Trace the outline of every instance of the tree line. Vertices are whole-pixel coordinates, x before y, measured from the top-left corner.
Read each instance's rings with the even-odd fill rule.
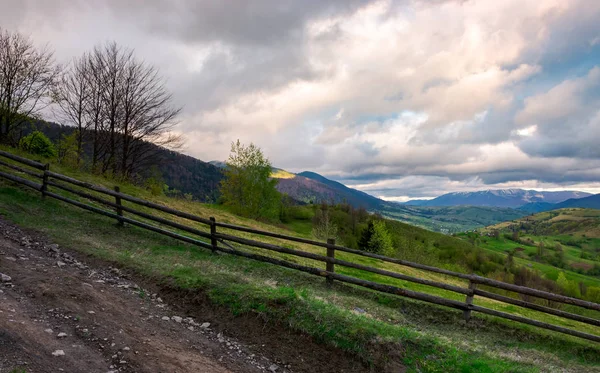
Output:
[[[0,142],[14,146],[20,143],[25,127],[34,120],[51,113],[62,122],[74,126],[77,130],[73,140],[76,162],[79,166],[85,160],[94,171],[128,178],[155,162],[159,147],[174,149],[181,146],[182,138],[171,133],[181,109],[173,104],[172,94],[166,89],[165,82],[155,67],[137,58],[132,50],[111,42],[97,46],[63,66],[56,63],[53,51],[47,47],[36,48],[31,39],[16,32],[0,29]],[[86,160],[84,149],[87,145],[90,149],[90,157]]]

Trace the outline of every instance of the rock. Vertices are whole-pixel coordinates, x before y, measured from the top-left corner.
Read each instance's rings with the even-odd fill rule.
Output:
[[[125,347],[124,346],[123,351],[130,351],[130,348],[129,347]]]
[[[193,331],[194,331],[194,327],[193,326],[189,326],[188,329],[188,330]]]
[[[276,372],[279,368],[279,366],[275,364],[273,364],[269,367],[269,371],[272,372]]]
[[[53,332],[53,330],[49,328],[47,329],[44,330],[44,331],[49,334],[52,334]]]
[[[51,354],[54,356],[64,356],[65,354],[66,353],[62,350],[56,350]]]
[[[162,320],[167,321],[171,320],[170,319],[168,316],[164,316],[163,315]]]
[[[1,282],[9,282],[13,279],[10,276],[0,273],[0,278]]]
[[[355,306],[354,311],[357,313],[362,314],[367,312],[363,309],[356,307]]]
[[[65,263],[61,261],[57,261],[56,264],[59,268],[61,268],[67,265],[65,264],[67,263]]]
[[[47,249],[50,251],[55,252],[55,253],[59,251],[59,246],[56,244],[49,244],[51,245],[47,245]]]
[[[180,323],[182,322],[183,318],[178,316],[172,316],[172,318],[175,322]]]
[[[203,328],[209,328],[211,324],[209,322],[205,322],[201,324],[200,327]]]
[[[8,256],[4,258],[7,260],[14,261],[18,260],[16,258],[11,256]]]
[[[88,314],[95,314],[95,311],[90,310],[89,312],[88,310]]]
[[[57,337],[59,338],[63,338],[67,337],[67,334],[63,332],[59,333],[58,333]]]

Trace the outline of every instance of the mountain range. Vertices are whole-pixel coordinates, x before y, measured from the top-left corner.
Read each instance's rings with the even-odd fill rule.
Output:
[[[527,204],[546,203],[555,204],[571,199],[577,199],[590,196],[592,195],[589,193],[574,191],[561,191],[551,192],[531,190],[515,189],[502,189],[498,190],[488,190],[472,192],[455,192],[446,194],[430,200],[418,200],[405,202],[404,205],[429,206],[458,206],[462,205],[518,208]]]
[[[469,192],[448,193],[431,200],[415,200],[404,203],[386,201],[363,192],[349,187],[313,172],[306,171],[295,174],[279,169],[274,169],[273,177],[278,179],[278,190],[283,193],[302,203],[347,203],[356,207],[363,207],[391,218],[429,229],[449,233],[458,232],[516,219],[534,213],[562,207],[577,207],[600,208],[596,203],[600,203],[600,195],[592,195],[588,193],[576,191],[543,192],[532,190],[512,189]]]

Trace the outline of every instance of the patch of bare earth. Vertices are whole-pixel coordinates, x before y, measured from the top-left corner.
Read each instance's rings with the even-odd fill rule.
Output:
[[[209,304],[204,297],[154,285],[144,279],[144,289],[119,270],[91,258],[85,258],[87,265],[80,255],[50,243],[35,233],[28,233],[0,219],[0,272],[3,276],[0,285],[0,372],[9,372],[18,367],[30,372],[202,372],[210,373],[241,372],[358,372],[369,371],[359,361],[335,349],[316,344],[310,338],[248,316],[236,317]]]

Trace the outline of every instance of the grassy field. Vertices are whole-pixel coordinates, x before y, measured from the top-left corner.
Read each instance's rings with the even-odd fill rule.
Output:
[[[354,353],[373,363],[381,363],[375,357],[382,348],[399,351],[396,358],[408,367],[409,371],[458,372],[600,371],[600,349],[597,344],[558,334],[493,318],[477,315],[466,325],[462,319],[462,313],[427,304],[340,284],[328,289],[323,279],[267,264],[225,255],[218,255],[133,227],[118,228],[111,219],[90,213],[49,198],[42,200],[39,194],[2,181],[0,185],[0,214],[15,223],[44,233],[61,245],[113,262],[154,278],[174,281],[180,287],[205,292],[213,302],[228,308],[233,314],[254,313],[312,335],[315,339]],[[119,183],[124,192],[205,217],[214,216],[219,221],[289,234],[293,233],[310,238],[308,226],[302,221],[276,226],[240,218],[225,211],[222,207],[153,195],[134,185]],[[508,305],[476,298],[476,304],[598,334],[600,329]],[[341,273],[463,301],[465,296],[417,284],[386,278],[356,270],[336,267]],[[340,258],[396,271],[415,276],[461,285],[458,280],[349,254],[341,254]],[[53,165],[53,170],[90,182],[112,186],[116,182]],[[307,265],[323,267],[321,263],[280,254],[269,254]],[[283,245],[308,251],[323,253],[323,249],[288,242]],[[268,242],[283,244],[279,239],[263,239]]]
[[[549,279],[556,280],[561,270],[568,279],[583,283],[588,286],[600,286],[600,229],[600,210],[588,209],[563,209],[540,213],[514,221],[498,224],[478,230],[478,245],[484,249],[506,255],[513,252],[518,263],[540,270]],[[473,238],[473,234],[469,233],[457,235],[465,239]],[[511,237],[514,231],[518,231],[518,241]],[[500,234],[489,236],[494,230]],[[560,260],[555,260],[560,253]],[[544,248],[540,253],[540,246]]]

